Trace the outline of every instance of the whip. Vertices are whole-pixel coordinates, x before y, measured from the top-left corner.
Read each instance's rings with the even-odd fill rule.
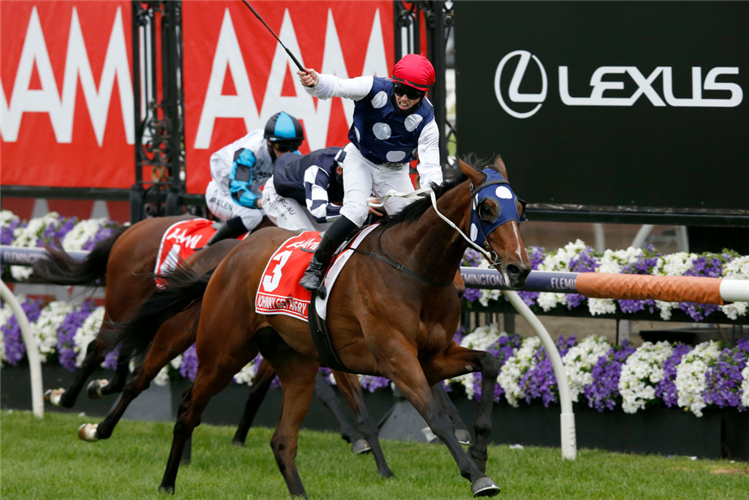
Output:
[[[307,73],[303,67],[292,53],[283,43],[279,38],[255,10],[246,0],[241,0],[252,12],[261,22],[276,39],[278,42],[284,49],[298,68],[301,71]]]

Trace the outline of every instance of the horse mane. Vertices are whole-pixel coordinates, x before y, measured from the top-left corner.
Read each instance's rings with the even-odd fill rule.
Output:
[[[431,197],[427,196],[416,201],[408,205],[397,214],[383,218],[379,223],[386,228],[399,223],[418,220],[428,208],[432,206]],[[432,188],[437,199],[450,190],[465,181],[468,178],[458,169],[454,169],[458,172],[450,178],[445,179],[441,185],[437,186],[433,185]],[[472,165],[488,165],[492,163],[481,159],[472,154],[468,154],[463,161],[477,170],[481,170]]]

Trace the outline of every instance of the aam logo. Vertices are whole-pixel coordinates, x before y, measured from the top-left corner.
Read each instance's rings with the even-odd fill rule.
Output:
[[[739,67],[716,67],[709,70],[703,79],[703,67],[691,67],[691,97],[683,98],[674,96],[673,71],[672,66],[659,66],[647,75],[634,66],[602,66],[596,69],[590,77],[590,96],[571,96],[568,82],[569,66],[558,66],[559,97],[564,105],[571,106],[630,107],[641,98],[645,98],[655,107],[695,107],[730,108],[739,106],[743,100],[743,89],[738,83],[718,81],[719,77],[739,74]],[[537,56],[525,50],[516,50],[505,55],[498,64],[495,74],[494,85],[495,94],[500,105],[509,115],[519,119],[529,118],[537,113],[546,99],[549,84],[545,67]],[[507,64],[515,58],[518,60],[508,84],[504,89],[507,77],[503,76],[512,66]],[[541,88],[537,93],[521,93],[520,88],[523,83],[528,87]],[[628,88],[637,88],[629,96],[621,96],[621,91],[625,91],[625,82]],[[710,92],[710,97],[703,97],[703,91]],[[656,87],[658,80],[662,84]],[[610,96],[617,92],[617,97]]]

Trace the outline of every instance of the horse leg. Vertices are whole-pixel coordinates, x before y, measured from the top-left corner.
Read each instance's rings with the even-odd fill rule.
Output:
[[[352,444],[352,450],[357,454],[366,452],[371,450],[368,444],[349,423],[338,404],[336,396],[334,391],[322,373],[318,371],[315,380],[315,388],[314,393],[317,398],[334,417],[338,421],[339,427],[339,432],[344,440]]]
[[[360,382],[357,375],[333,371],[335,377],[339,388],[354,414],[357,415],[357,419],[360,431],[371,448],[376,464],[378,471],[382,477],[393,477],[393,472],[389,469],[379,442],[379,434],[377,425],[368,413],[366,405],[364,401]]]
[[[443,441],[457,463],[461,476],[471,481],[471,488],[474,496],[493,496],[499,493],[500,489],[465,452],[455,435],[450,421],[437,398],[434,394],[412,346],[407,345],[393,345],[384,356],[378,357],[378,362],[382,375],[390,379],[400,389],[404,396],[414,407],[429,425],[435,435]],[[493,389],[487,393],[493,399]],[[496,380],[497,374],[495,370],[494,376],[491,380]],[[499,366],[495,361],[495,368]],[[436,381],[440,378],[432,378]],[[491,398],[489,408],[491,410]]]
[[[127,381],[129,373],[129,358],[123,354],[119,354],[115,374],[111,380],[103,379],[92,380],[87,387],[87,394],[90,399],[98,399],[111,394],[122,392]]]
[[[97,338],[91,341],[86,348],[86,354],[81,366],[75,373],[75,378],[72,384],[66,389],[61,388],[57,389],[48,389],[45,393],[45,399],[55,406],[61,406],[67,408],[71,408],[75,404],[76,400],[86,381],[101,363],[104,360],[107,344]]]
[[[277,464],[292,497],[297,496],[307,498],[305,490],[297,469],[295,460],[296,456],[299,430],[310,406],[314,389],[314,380],[319,366],[319,362],[307,358],[287,348],[283,348],[269,352],[263,349],[263,355],[272,364],[282,383],[283,397],[283,407],[281,417],[271,440],[271,445]]]
[[[457,409],[447,394],[447,393],[441,382],[432,386],[432,391],[441,404],[442,408],[446,411],[449,418],[452,423],[455,434],[461,444],[467,445],[471,444],[471,436],[467,426],[463,421]]]
[[[489,353],[482,351],[476,351],[453,344],[448,350],[438,356],[422,361],[425,372],[430,380],[442,380],[463,374],[469,371],[480,371],[482,376],[482,393],[474,425],[475,443],[469,448],[469,454],[481,471],[485,471],[487,458],[487,448],[492,428],[491,414],[492,410],[496,381],[499,371],[499,364],[496,358]]]
[[[168,493],[174,493],[177,475],[184,450],[192,435],[194,428],[200,424],[202,414],[210,399],[227,386],[238,371],[257,354],[257,348],[252,348],[244,352],[236,347],[230,350],[225,344],[208,346],[212,352],[203,354],[198,345],[198,356],[201,361],[198,366],[198,372],[190,390],[186,391],[179,410],[179,415],[175,424],[173,434],[173,442],[165,471],[158,490]]]
[[[275,372],[268,362],[263,357],[253,378],[253,383],[246,403],[245,408],[232,441],[232,445],[244,446],[248,432],[260,406],[265,397],[273,379],[275,376]]]
[[[158,331],[142,365],[126,384],[119,400],[113,409],[100,424],[83,424],[79,429],[79,438],[88,441],[96,441],[100,439],[108,439],[130,403],[139,395],[150,386],[150,383],[167,364],[179,354],[185,351],[194,342],[194,337],[189,330],[183,328],[178,324],[166,322]]]

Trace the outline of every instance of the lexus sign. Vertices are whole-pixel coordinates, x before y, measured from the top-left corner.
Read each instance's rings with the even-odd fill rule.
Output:
[[[471,153],[487,157],[500,152],[505,158],[514,187],[530,202],[565,211],[570,207],[613,207],[617,211],[692,213],[699,211],[730,212],[749,211],[743,184],[749,162],[749,142],[746,131],[749,107],[744,95],[749,88],[749,38],[746,34],[749,2],[458,2],[455,15],[457,144],[459,155]]]

